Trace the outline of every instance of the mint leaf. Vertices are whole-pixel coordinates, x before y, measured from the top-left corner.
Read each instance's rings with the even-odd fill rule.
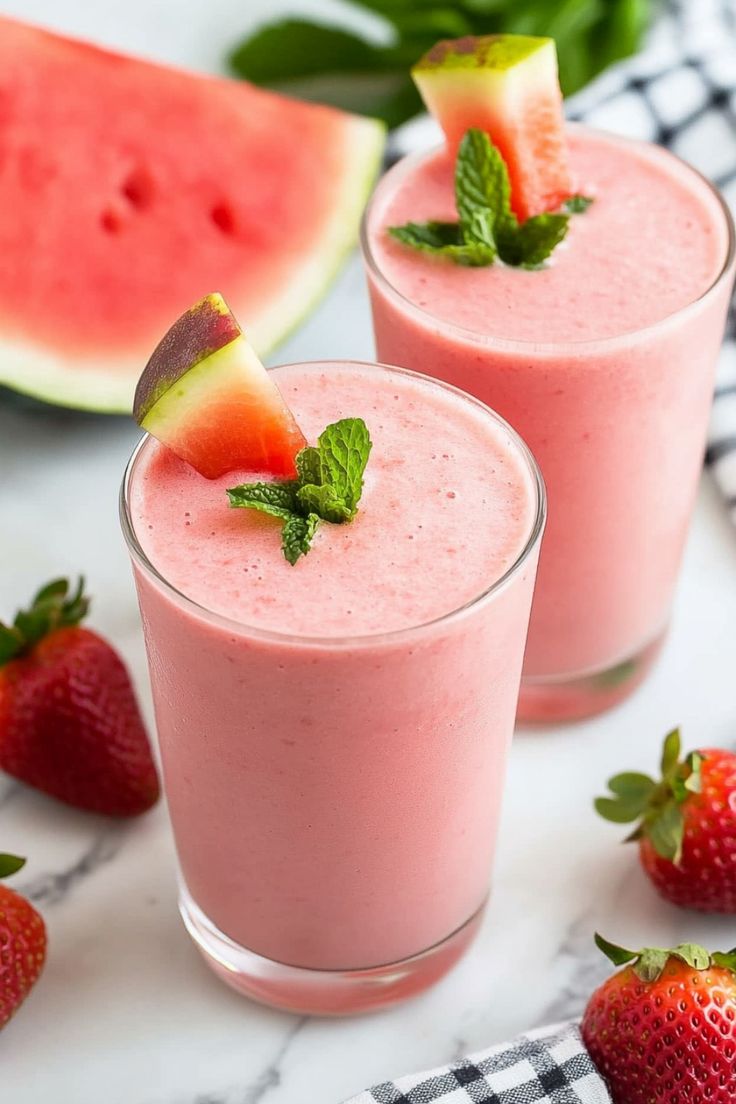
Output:
[[[489,247],[495,256],[497,250],[495,236],[495,220],[493,212],[488,208],[477,208],[471,212],[469,218],[462,226],[462,233],[467,244],[476,243]]]
[[[286,482],[262,482],[250,484],[243,484],[226,491],[231,506],[251,508],[274,517],[286,520],[297,510],[297,480]]]
[[[282,548],[286,559],[292,565],[309,550],[320,520],[336,523],[348,522],[355,515],[363,486],[363,475],[372,446],[366,423],[361,418],[348,418],[329,425],[319,437],[317,446],[307,446],[296,457],[297,480],[243,484],[227,490],[230,507],[251,508],[282,520]],[[8,651],[13,647],[12,630],[5,630],[8,640],[0,633],[0,663],[4,645]]]
[[[396,240],[423,252],[445,257],[459,265],[474,267],[493,264],[495,257],[495,245],[479,240],[468,240],[468,235],[463,235],[461,225],[456,222],[408,222],[403,226],[389,226],[388,231]]]
[[[483,266],[493,263],[497,256],[508,265],[533,269],[540,267],[568,232],[569,214],[545,213],[531,217],[521,224],[512,210],[508,167],[486,132],[472,127],[465,134],[459,146],[455,169],[455,199],[460,223],[430,221],[389,228],[389,233],[402,243],[422,251],[444,256],[459,264]]]
[[[350,509],[343,500],[339,497],[331,486],[325,485],[306,484],[298,490],[298,499],[303,511],[316,513],[320,518],[333,523],[342,523],[351,519],[355,511]]]
[[[318,438],[323,483],[330,486],[337,499],[341,500],[353,516],[362,493],[364,472],[372,446],[367,426],[361,418],[348,418],[329,425]]]
[[[591,205],[594,201],[592,197],[588,197],[581,194],[571,195],[563,204],[562,209],[563,213],[570,214],[580,214],[585,212]]]
[[[476,241],[465,241],[460,224],[430,221],[425,223],[408,223],[399,227],[390,227],[388,231],[391,236],[404,244],[427,253],[444,257],[459,264],[471,267],[485,266],[492,263],[496,255],[495,247]]]
[[[510,184],[507,166],[500,153],[491,141],[487,133],[476,128],[470,128],[465,134],[459,146],[455,169],[455,201],[463,232],[472,224],[474,215],[481,209],[489,213],[492,232],[508,222],[516,223],[510,207]]]
[[[298,453],[295,461],[298,477],[298,481],[300,485],[310,484],[321,485],[322,481],[322,473],[320,452],[319,449],[312,446],[307,446]]]
[[[554,249],[565,237],[568,229],[569,217],[563,214],[545,213],[530,218],[515,227],[510,224],[502,228],[498,238],[499,255],[505,263],[530,269],[538,268],[550,256]]]
[[[306,517],[295,514],[290,515],[284,525],[282,532],[282,547],[285,558],[293,566],[302,555],[307,553],[311,546],[311,542],[318,526],[320,519],[316,513],[310,513]]]
[[[397,240],[420,249],[431,251],[441,250],[454,246],[459,246],[463,244],[463,237],[460,225],[456,223],[437,221],[430,221],[422,223],[410,222],[402,226],[389,228],[388,233]]]

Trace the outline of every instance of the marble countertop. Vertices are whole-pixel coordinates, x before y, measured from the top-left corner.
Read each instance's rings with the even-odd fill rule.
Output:
[[[3,1104],[192,1104],[335,1104],[371,1083],[492,1044],[522,1029],[577,1013],[602,969],[591,941],[595,927],[622,942],[701,940],[714,946],[734,943],[729,921],[681,913],[658,901],[638,868],[634,852],[618,846],[619,832],[591,814],[591,798],[617,768],[654,768],[662,734],[681,723],[687,744],[732,744],[736,735],[733,664],[736,625],[736,536],[709,480],[703,482],[670,637],[659,665],[639,693],[616,712],[574,727],[518,734],[513,749],[491,905],[478,941],[452,974],[426,995],[388,1012],[340,1021],[299,1018],[258,1007],[224,988],[201,962],[178,920],[171,838],[163,806],[134,823],[120,825],[67,809],[0,776],[0,845],[30,859],[14,884],[32,898],[47,919],[50,943],[47,967],[34,993],[0,1038]],[[45,577],[83,570],[96,597],[92,623],[118,645],[129,664],[151,721],[144,654],[133,589],[116,513],[117,484],[138,432],[126,419],[103,419],[40,407],[0,395],[0,613],[7,616]],[[225,47],[274,3],[190,2],[15,0],[0,9],[172,60],[215,70]],[[279,353],[280,360],[372,355],[369,315],[360,266],[354,257],[322,307]]]

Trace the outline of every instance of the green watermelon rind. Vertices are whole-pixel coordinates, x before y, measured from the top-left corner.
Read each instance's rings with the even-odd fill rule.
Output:
[[[354,116],[346,119],[343,131],[346,152],[344,175],[340,190],[332,205],[332,216],[324,235],[330,239],[306,257],[287,292],[271,306],[269,320],[242,318],[246,333],[260,356],[264,358],[291,335],[324,297],[357,242],[362,212],[380,170],[384,148],[386,128],[379,120]],[[105,366],[105,352],[100,353],[102,364],[99,370],[71,356],[65,361],[57,350],[20,341],[5,339],[0,333],[0,386],[52,405],[104,414],[130,414],[136,381],[144,364],[137,359],[116,358],[112,373]],[[237,314],[240,305],[235,300],[232,305]]]

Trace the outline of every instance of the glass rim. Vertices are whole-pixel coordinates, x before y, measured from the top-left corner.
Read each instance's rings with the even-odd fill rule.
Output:
[[[216,612],[196,601],[174,586],[146,555],[136,534],[130,508],[130,491],[137,464],[151,437],[147,432],[137,443],[126,465],[119,494],[119,515],[122,530],[133,564],[150,577],[178,604],[183,603],[198,619],[206,621],[219,628],[268,643],[318,647],[334,649],[391,644],[447,623],[453,623],[477,607],[485,604],[517,576],[541,540],[547,516],[547,500],[545,484],[538,464],[527,444],[510,424],[482,401],[450,384],[402,367],[366,361],[332,359],[306,362],[292,362],[269,369],[277,374],[281,369],[300,368],[320,369],[343,366],[402,375],[456,396],[480,410],[508,435],[512,445],[520,454],[530,478],[535,501],[533,519],[520,551],[504,573],[462,604],[429,620],[383,632],[343,635],[322,635],[302,634],[259,627]]]
[[[627,137],[583,124],[572,122],[565,125],[571,131],[582,131],[637,148],[653,149],[666,157],[670,157],[703,184],[717,204],[723,216],[727,234],[727,242],[724,262],[714,279],[700,295],[652,323],[601,338],[546,342],[500,337],[479,332],[446,320],[418,305],[401,293],[383,273],[371,248],[368,226],[376,202],[390,179],[408,172],[416,165],[434,156],[442,147],[436,146],[404,156],[381,177],[364,210],[360,227],[360,243],[362,255],[369,274],[388,298],[400,304],[402,310],[421,321],[425,326],[428,322],[468,344],[503,352],[529,352],[567,355],[604,353],[636,337],[647,336],[667,327],[676,320],[694,309],[717,290],[733,269],[736,256],[736,228],[733,215],[724,197],[716,186],[696,168],[672,151],[649,141]]]

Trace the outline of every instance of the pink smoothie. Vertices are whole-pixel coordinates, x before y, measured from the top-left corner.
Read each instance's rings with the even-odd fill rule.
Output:
[[[412,220],[453,218],[452,167],[443,153],[408,160],[391,171],[379,187],[368,216],[365,247],[379,357],[442,378],[476,395],[501,413],[527,441],[540,464],[549,493],[549,517],[531,623],[525,674],[531,680],[564,680],[617,667],[647,648],[665,629],[701,464],[714,372],[733,275],[727,216],[714,191],[692,170],[663,150],[576,127],[570,129],[570,150],[576,190],[595,198],[587,212],[572,218],[569,235],[541,272],[502,267],[465,268],[409,250],[387,236],[386,227]]]
[[[513,434],[478,403],[413,375],[364,365],[319,364],[276,369],[277,382],[310,442],[330,422],[347,415],[364,417],[374,442],[357,519],[344,526],[322,524],[309,554],[290,567],[281,553],[278,521],[228,506],[224,489],[263,474],[239,471],[219,480],[207,481],[152,440],[145,444],[133,468],[128,495],[130,519],[139,545],[136,573],[150,664],[168,800],[184,879],[191,897],[215,925],[238,944],[273,960],[310,968],[349,969],[392,962],[426,949],[452,933],[478,909],[487,893],[507,745],[511,735],[541,527],[539,490],[528,455]]]

